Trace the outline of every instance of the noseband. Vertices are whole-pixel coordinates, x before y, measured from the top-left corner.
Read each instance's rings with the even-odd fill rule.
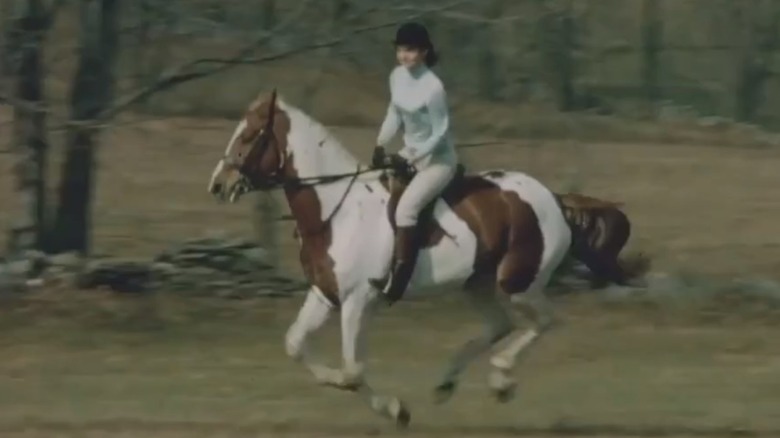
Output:
[[[266,152],[273,135],[272,129],[262,129],[250,142],[252,145],[243,161],[239,162],[237,158],[227,155],[223,156],[222,160],[225,166],[238,172],[240,177],[237,183],[242,194],[256,190],[268,190],[286,185],[285,184],[284,171],[286,164],[286,153],[277,147],[278,158],[278,165],[267,177],[263,178],[263,182],[257,183],[249,176],[250,166],[252,162],[256,161],[254,155],[259,154],[258,158],[260,161]]]

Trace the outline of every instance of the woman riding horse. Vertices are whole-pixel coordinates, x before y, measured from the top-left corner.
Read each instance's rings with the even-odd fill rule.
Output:
[[[442,192],[455,175],[458,159],[451,136],[451,127],[446,92],[440,79],[430,68],[436,64],[438,57],[427,30],[423,25],[416,23],[406,23],[398,28],[394,42],[398,65],[391,73],[389,79],[391,98],[384,121],[379,132],[372,162],[375,167],[388,166],[398,169],[405,169],[411,165],[416,172],[399,200],[395,213],[396,234],[392,265],[384,278],[371,280],[371,285],[384,292],[390,305],[400,299],[408,285],[414,270],[420,245],[417,226],[419,213]],[[402,126],[404,131],[404,147],[397,153],[386,156],[384,146],[389,143]]]

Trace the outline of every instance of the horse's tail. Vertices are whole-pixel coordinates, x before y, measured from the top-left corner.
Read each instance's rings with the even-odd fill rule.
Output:
[[[606,201],[576,193],[558,194],[558,200],[565,218],[572,232],[572,240],[571,255],[586,265],[593,274],[602,282],[610,282],[618,284],[624,284],[647,273],[650,268],[651,258],[641,253],[620,257],[619,254],[629,239],[632,225],[625,213],[620,210],[621,203]]]

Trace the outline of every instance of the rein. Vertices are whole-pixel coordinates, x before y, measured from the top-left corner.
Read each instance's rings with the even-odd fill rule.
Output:
[[[357,169],[353,172],[306,177],[288,178],[278,183],[278,187],[309,187],[328,184],[336,182],[346,178],[352,178],[349,185],[351,186],[357,178],[361,175],[375,171],[388,169],[391,167],[371,167],[362,169],[359,163]]]
[[[321,229],[316,232],[317,235],[325,231],[325,229],[330,223],[332,219],[341,208],[359,175],[360,175],[374,169],[361,170],[360,167],[359,163],[356,170],[352,175],[345,191],[332,211],[323,222]],[[327,182],[334,182],[346,177],[347,176],[335,175],[328,175],[329,181]],[[317,183],[309,185],[310,186],[317,185]],[[319,184],[324,184],[324,182],[320,182]]]
[[[292,188],[311,187],[329,184],[342,180],[346,178],[350,178],[348,185],[335,207],[323,222],[321,227],[315,231],[306,234],[311,235],[322,234],[326,230],[334,216],[338,213],[359,176],[373,171],[389,169],[391,167],[372,167],[361,169],[361,165],[359,164],[354,172],[298,178],[290,178],[284,179],[269,187],[270,188]],[[248,180],[244,183],[249,184]],[[252,189],[256,188],[250,185]]]

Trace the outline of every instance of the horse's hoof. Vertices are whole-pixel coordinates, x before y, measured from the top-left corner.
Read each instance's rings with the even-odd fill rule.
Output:
[[[493,392],[496,399],[499,403],[506,403],[514,399],[516,391],[517,384],[514,382],[508,382],[507,384],[499,388],[494,388]]]
[[[411,413],[402,401],[398,399],[394,399],[389,406],[389,411],[396,424],[396,427],[403,429],[407,428],[411,420]]]
[[[454,394],[455,390],[457,386],[455,381],[448,381],[440,384],[434,388],[434,404],[441,404],[448,401]]]
[[[408,409],[407,410],[404,406],[396,418],[396,426],[401,429],[407,429],[411,420],[411,415]]]

